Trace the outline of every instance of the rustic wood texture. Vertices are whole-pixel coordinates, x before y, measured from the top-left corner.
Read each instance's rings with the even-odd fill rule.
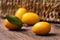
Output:
[[[60,24],[55,24],[51,23],[51,30],[49,34],[45,36],[37,35],[32,32],[31,27],[22,27],[22,30],[16,31],[10,31],[5,27],[3,23],[4,19],[1,19],[0,17],[0,40],[60,40]]]

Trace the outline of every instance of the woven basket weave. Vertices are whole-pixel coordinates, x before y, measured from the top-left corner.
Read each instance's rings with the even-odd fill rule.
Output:
[[[29,11],[35,12],[40,16],[41,20],[48,21],[60,22],[60,9],[59,11],[60,7],[60,1],[58,0],[51,1],[53,0],[51,0],[47,2],[47,0],[0,0],[0,16],[4,17],[8,14],[13,14],[13,16],[15,12],[18,8],[23,7],[24,7]]]

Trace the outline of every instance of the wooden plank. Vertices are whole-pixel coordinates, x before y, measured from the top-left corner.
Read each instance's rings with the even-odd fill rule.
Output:
[[[31,26],[30,27],[22,27],[22,30],[19,30],[19,31],[10,31],[6,29],[3,23],[3,20],[0,20],[1,21],[1,25],[0,26],[2,26],[0,27],[0,36],[1,38],[0,39],[2,39],[2,40],[7,39],[8,40],[9,39],[9,40],[60,40],[60,24],[51,24],[51,30],[50,33],[47,36],[40,36],[40,35],[36,35],[36,34],[34,34],[31,29]],[[1,36],[2,36],[2,37]],[[2,38],[3,38],[3,39]]]
[[[4,23],[2,22],[0,24],[0,40],[37,40],[33,38],[22,33],[17,31],[10,31],[6,29],[8,28],[4,28],[6,27],[2,24]],[[2,21],[4,20],[0,20]]]
[[[16,32],[14,32],[10,31],[12,32],[8,31],[1,30],[0,33],[0,39],[5,40],[34,40],[34,38],[30,37],[19,32],[20,33]],[[2,36],[2,37],[1,38],[1,36]]]
[[[28,31],[24,32],[23,31],[21,32],[29,36],[36,38],[37,40],[41,40],[39,39],[44,40],[60,40],[60,27],[57,26],[56,28],[54,24],[53,26],[51,23],[51,28],[52,26],[50,33],[46,36],[37,35],[32,32],[30,28],[29,30],[29,26],[28,28],[23,28],[27,30]]]

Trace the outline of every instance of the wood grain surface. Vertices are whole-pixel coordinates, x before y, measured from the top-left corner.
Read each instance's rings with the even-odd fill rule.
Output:
[[[49,34],[44,36],[34,34],[31,29],[31,26],[27,27],[22,27],[22,29],[17,31],[11,31],[6,28],[3,23],[4,19],[0,18],[0,40],[60,40],[60,24],[55,24],[57,23],[53,24],[55,23],[51,23],[51,30]]]

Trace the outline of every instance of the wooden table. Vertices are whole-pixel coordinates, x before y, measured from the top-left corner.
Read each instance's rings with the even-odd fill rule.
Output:
[[[60,40],[60,24],[55,24],[51,23],[51,30],[49,34],[45,36],[42,36],[34,34],[31,30],[31,27],[22,27],[22,30],[20,31],[10,31],[4,26],[3,21],[4,21],[1,17],[0,20],[0,40]]]

